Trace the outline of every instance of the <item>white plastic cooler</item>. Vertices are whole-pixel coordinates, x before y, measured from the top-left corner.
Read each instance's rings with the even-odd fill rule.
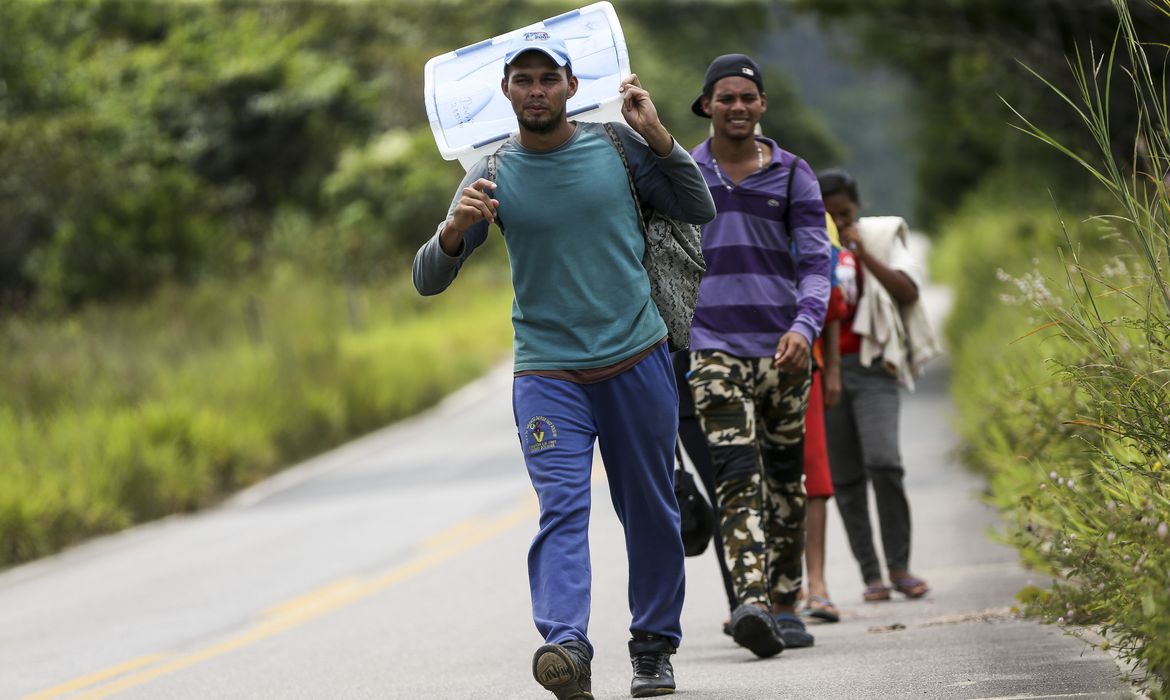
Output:
[[[447,160],[458,159],[466,170],[519,128],[510,103],[502,93],[500,83],[503,76],[503,58],[513,38],[524,32],[542,28],[564,41],[569,51],[574,74],[579,80],[578,92],[568,103],[569,117],[584,121],[621,121],[621,98],[617,92],[622,78],[631,73],[623,32],[610,2],[599,2],[430,59],[425,66],[424,96],[428,117],[440,153]]]

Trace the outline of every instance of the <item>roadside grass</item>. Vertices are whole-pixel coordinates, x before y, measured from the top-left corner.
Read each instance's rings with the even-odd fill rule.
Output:
[[[489,263],[469,266],[446,294],[426,299],[419,297],[406,277],[376,286],[350,287],[313,278],[289,266],[276,267],[248,282],[163,290],[150,302],[133,306],[91,308],[62,321],[9,320],[0,325],[0,353],[5,358],[0,380],[0,566],[44,556],[85,538],[158,517],[203,507],[296,461],[421,410],[497,363],[511,347],[510,292],[506,267]]]
[[[1052,587],[1027,589],[1019,594],[1027,613],[1072,631],[1091,627],[1128,662],[1135,663],[1149,696],[1166,699],[1170,665],[1170,289],[1164,277],[1170,251],[1170,201],[1165,174],[1170,171],[1170,135],[1165,88],[1148,80],[1144,65],[1154,47],[1139,42],[1123,2],[1117,1],[1122,30],[1111,53],[1073,58],[1071,64],[1082,91],[1066,98],[1103,147],[1095,156],[1072,153],[1025,119],[1023,129],[1074,159],[1090,173],[1110,202],[1091,217],[1056,206],[1040,186],[1021,187],[1008,176],[992,181],[954,216],[936,253],[937,270],[956,287],[957,305],[946,330],[954,353],[953,387],[969,461],[988,472],[992,500],[1005,514],[1008,538],[1031,566],[1052,576]],[[1137,126],[1134,165],[1116,160],[1109,139],[1107,86],[1124,54],[1144,118]]]

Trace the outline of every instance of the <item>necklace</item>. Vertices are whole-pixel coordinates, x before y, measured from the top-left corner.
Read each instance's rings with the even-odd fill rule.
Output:
[[[716,174],[720,181],[729,193],[735,187],[724,175],[712,150],[711,155],[712,164]],[[764,170],[764,157],[762,149],[758,141],[756,141],[755,146],[757,154],[757,172]]]

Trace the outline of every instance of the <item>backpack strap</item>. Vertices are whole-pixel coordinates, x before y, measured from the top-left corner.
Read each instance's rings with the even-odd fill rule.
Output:
[[[611,123],[605,122],[603,126],[607,135],[611,141],[618,153],[626,173],[631,194],[637,210],[644,234],[646,233],[646,225],[645,214],[627,158],[623,145],[616,131]]]
[[[498,171],[499,151],[510,141],[510,137],[494,151],[486,156],[486,178],[492,182],[497,184]],[[498,228],[502,231],[504,230],[504,224],[498,213],[495,222]]]
[[[793,184],[798,167],[802,161],[798,156],[794,161],[789,170],[789,175],[787,183],[785,219],[786,227],[786,233],[792,238],[791,216],[792,202]],[[795,240],[793,236],[792,244],[795,250]]]

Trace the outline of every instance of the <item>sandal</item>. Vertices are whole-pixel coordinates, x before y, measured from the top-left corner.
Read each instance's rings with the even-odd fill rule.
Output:
[[[868,585],[863,592],[863,599],[867,602],[887,601],[891,599],[890,588],[882,583]]]
[[[908,576],[893,580],[893,589],[911,599],[916,599],[924,596],[931,590],[925,581],[913,576]]]
[[[838,610],[832,601],[824,597],[813,595],[804,609],[805,614],[813,618],[832,623],[839,622],[840,615]]]

